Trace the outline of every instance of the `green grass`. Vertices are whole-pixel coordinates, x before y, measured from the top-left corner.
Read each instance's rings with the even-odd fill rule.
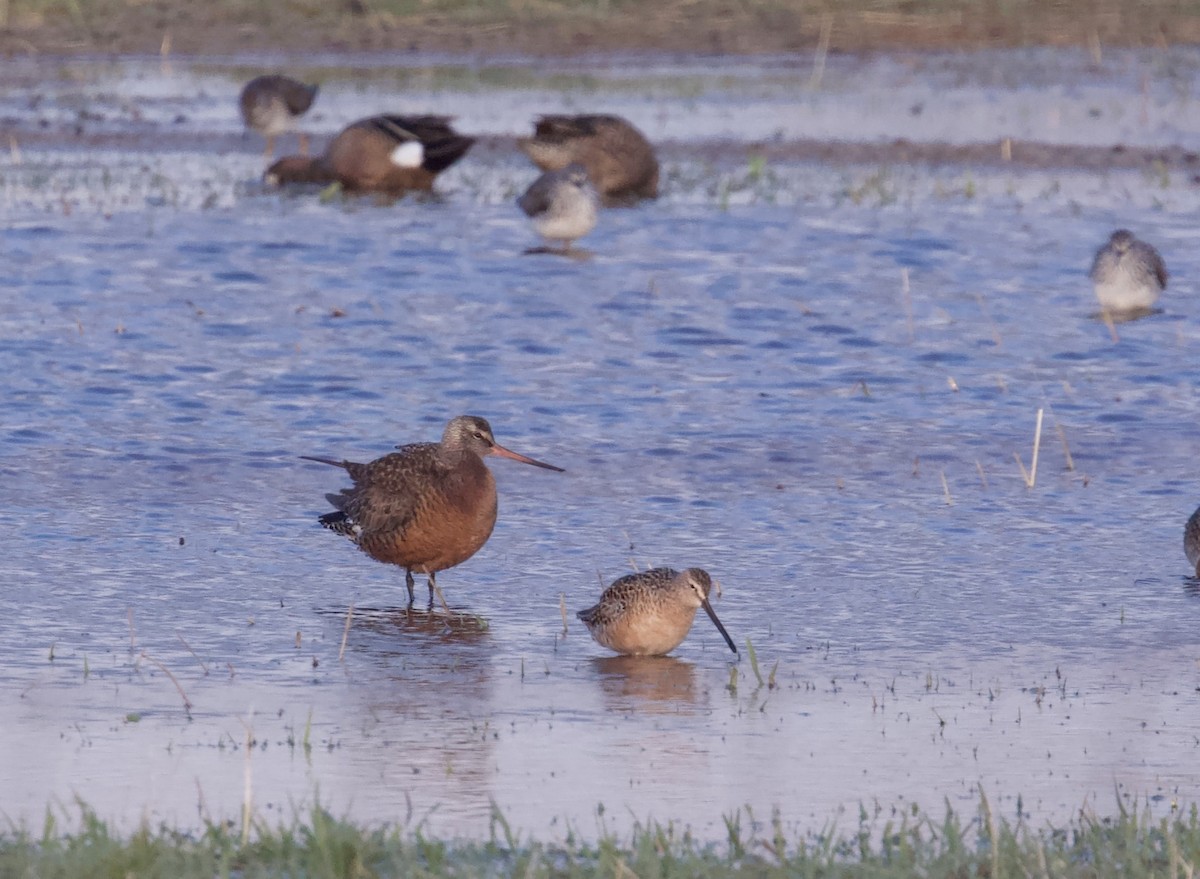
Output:
[[[128,834],[117,833],[85,807],[76,827],[63,833],[52,816],[38,835],[19,828],[0,832],[0,877],[51,879],[89,877],[192,879],[276,877],[531,877],[754,877],[758,879],[777,877],[932,877],[1059,877],[1087,879],[1191,876],[1200,863],[1200,823],[1196,808],[1172,810],[1171,817],[1154,819],[1148,810],[1121,810],[1112,820],[1083,814],[1062,827],[1032,826],[993,815],[985,798],[974,817],[964,820],[950,810],[940,819],[913,810],[904,814],[860,813],[857,827],[842,831],[832,820],[825,830],[799,838],[790,834],[779,814],[761,822],[747,809],[723,816],[725,839],[705,843],[673,824],[640,825],[625,837],[602,832],[597,840],[570,833],[563,842],[544,842],[520,837],[497,810],[493,812],[490,838],[484,841],[439,840],[420,830],[396,826],[370,827],[339,819],[318,808],[287,826],[259,824],[246,845],[232,824],[211,824],[199,834],[144,826]]]

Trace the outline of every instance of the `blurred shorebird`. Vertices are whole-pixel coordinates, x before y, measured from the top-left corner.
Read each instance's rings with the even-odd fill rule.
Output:
[[[449,117],[428,115],[422,116],[379,115],[356,121],[341,131],[319,157],[291,156],[281,158],[267,170],[263,180],[269,185],[278,186],[300,183],[340,183],[348,193],[373,192],[396,196],[412,191],[431,191],[436,176],[461,158],[474,143],[474,139],[457,133],[451,126]]]
[[[1103,313],[1117,319],[1126,320],[1145,315],[1151,311],[1161,292],[1167,285],[1168,273],[1160,255],[1154,247],[1136,238],[1133,233],[1125,229],[1118,229],[1112,233],[1109,241],[1096,252],[1090,274]]]
[[[274,140],[292,127],[293,123],[311,107],[319,88],[317,84],[309,85],[283,75],[263,75],[253,79],[242,88],[239,100],[240,111],[246,126],[264,135],[266,139],[264,155],[268,157],[273,156]],[[308,148],[308,137],[300,133],[301,152],[307,154]]]
[[[1186,556],[1196,577],[1200,578],[1200,507],[1189,518],[1185,526],[1184,539],[1184,548]]]
[[[559,248],[532,248],[525,253],[547,252],[570,253],[575,240],[588,234],[595,226],[598,212],[599,198],[583,166],[574,162],[562,170],[544,172],[518,200],[518,205],[531,220],[535,229],[544,239],[561,244]]]
[[[491,427],[484,418],[460,415],[447,424],[440,443],[421,443],[398,446],[398,451],[365,464],[310,456],[302,458],[346,469],[354,486],[325,496],[336,510],[320,517],[320,524],[348,538],[373,559],[405,568],[410,607],[414,600],[414,572],[428,574],[429,606],[433,605],[436,572],[456,566],[474,555],[488,540],[497,519],[497,496],[495,480],[482,458],[491,454],[562,473],[562,469],[507,450],[495,442]]]
[[[702,569],[694,568],[679,572],[669,568],[657,568],[620,577],[604,590],[597,604],[576,614],[598,643],[620,654],[633,655],[663,655],[676,648],[684,639],[692,627],[697,610],[703,608],[717,628],[732,651],[737,654],[737,648],[707,600],[712,587],[710,575]]]
[[[642,133],[625,119],[614,115],[591,114],[587,115],[544,115],[536,120],[534,136],[518,139],[518,146],[543,172],[560,170],[575,162],[584,167],[593,185],[607,203],[618,203],[658,197],[659,166],[653,148]]]

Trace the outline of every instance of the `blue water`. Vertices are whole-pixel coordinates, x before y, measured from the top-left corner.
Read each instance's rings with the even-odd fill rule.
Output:
[[[453,177],[440,201],[385,206],[263,194],[243,180],[231,205],[209,209],[154,203],[117,211],[13,210],[0,231],[8,268],[0,280],[0,478],[5,542],[0,577],[0,812],[36,824],[46,806],[79,797],[126,824],[148,816],[186,825],[237,814],[249,786],[257,815],[270,819],[318,796],[341,812],[465,835],[485,834],[493,800],[518,828],[539,834],[594,830],[601,804],[609,827],[649,817],[679,820],[715,839],[724,815],[745,804],[809,829],[862,802],[972,808],[980,788],[1005,808],[1061,819],[1086,802],[1103,813],[1121,796],[1195,799],[1200,598],[1181,551],[1182,524],[1200,500],[1196,468],[1200,333],[1195,302],[1197,197],[1181,177],[1158,199],[1146,177],[1134,173],[1042,190],[1056,172],[978,172],[982,193],[930,192],[946,171],[916,168],[895,176],[900,198],[847,198],[837,183],[805,200],[735,204],[669,188],[660,202],[604,213],[583,261],[520,254],[535,238],[509,200],[481,196]],[[298,459],[301,454],[371,460],[398,443],[436,439],[450,416],[485,415],[504,445],[567,469],[563,475],[493,460],[501,497],[498,528],[480,554],[438,579],[456,616],[403,613],[403,572],[374,562],[315,522],[345,475]],[[716,609],[743,652],[737,665],[703,615],[671,660],[612,661],[573,618],[616,576],[652,565],[705,566],[723,585]],[[1110,330],[1098,321],[1086,274],[1093,250],[1120,224],[1158,245],[1173,275],[1160,314]],[[1035,487],[1027,488],[1013,453],[1029,468],[1038,408],[1045,413]],[[778,168],[797,186],[865,169]],[[479,156],[471,175],[509,174],[513,157]],[[113,184],[136,190],[134,157]],[[222,156],[189,158],[219,178]],[[681,167],[678,180],[717,172]]]

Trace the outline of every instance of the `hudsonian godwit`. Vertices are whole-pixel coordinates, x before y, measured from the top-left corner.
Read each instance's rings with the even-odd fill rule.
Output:
[[[697,609],[704,608],[731,650],[737,655],[737,648],[707,600],[712,587],[710,575],[702,569],[694,568],[679,572],[669,568],[657,568],[621,577],[605,589],[596,605],[577,614],[598,643],[623,655],[664,655],[680,644],[691,629]]]
[[[491,427],[484,418],[461,415],[448,422],[440,442],[403,445],[397,451],[365,464],[310,456],[303,458],[346,469],[354,486],[325,496],[336,509],[318,519],[327,528],[348,538],[374,559],[404,567],[410,606],[414,600],[414,572],[427,574],[431,608],[436,587],[435,573],[456,566],[474,555],[490,537],[497,518],[497,494],[494,478],[482,459],[491,454],[562,473],[562,469],[510,451],[495,442]]]
[[[309,110],[319,89],[319,85],[309,85],[283,75],[264,75],[255,78],[245,85],[240,95],[239,104],[242,116],[246,126],[264,135],[266,139],[265,155],[269,157],[273,154],[274,139],[289,130],[296,119]],[[307,137],[302,134],[300,140],[302,152],[307,153],[308,147]]]

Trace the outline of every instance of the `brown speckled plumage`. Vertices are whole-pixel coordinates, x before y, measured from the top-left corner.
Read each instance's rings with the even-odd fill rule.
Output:
[[[587,115],[545,115],[536,120],[534,137],[518,140],[518,147],[543,171],[557,171],[575,162],[583,166],[597,191],[609,203],[658,197],[659,166],[653,148],[642,133],[625,119],[613,115],[591,114]]]
[[[322,525],[348,538],[374,559],[405,568],[410,604],[414,597],[413,572],[429,574],[431,605],[436,572],[458,565],[476,553],[491,535],[497,516],[497,496],[494,478],[481,458],[486,455],[498,455],[553,470],[558,468],[512,452],[496,444],[487,420],[472,416],[460,416],[447,423],[441,442],[401,445],[397,451],[366,464],[308,456],[304,458],[346,469],[354,486],[326,496],[336,511],[319,517]]]
[[[631,655],[660,655],[668,653],[680,644],[691,629],[697,609],[704,608],[732,651],[736,654],[737,649],[707,600],[713,584],[709,574],[702,569],[694,568],[679,572],[669,568],[656,568],[618,578],[604,591],[597,605],[576,613],[598,643],[619,653]]]

